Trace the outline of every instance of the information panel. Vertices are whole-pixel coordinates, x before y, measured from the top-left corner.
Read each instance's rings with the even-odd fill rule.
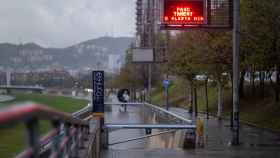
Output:
[[[203,0],[165,0],[164,7],[164,11],[163,22],[164,24],[173,25],[183,25],[181,26],[188,25],[198,25],[205,24],[207,23],[206,8],[205,1]]]
[[[94,71],[92,72],[93,84],[93,93],[92,95],[93,113],[99,115],[103,115],[104,111],[104,71]]]
[[[153,49],[145,48],[136,48],[132,50],[132,61],[136,63],[145,63],[154,62],[154,51]]]
[[[160,28],[166,30],[183,30],[193,28],[201,28],[222,29],[232,29],[232,25],[233,15],[232,13],[233,9],[232,0],[162,0],[161,7],[161,21]]]

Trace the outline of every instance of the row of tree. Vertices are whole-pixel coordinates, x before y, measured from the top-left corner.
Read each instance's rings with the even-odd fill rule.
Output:
[[[217,116],[221,117],[223,109],[224,88],[227,84],[231,88],[232,78],[232,31],[210,30],[188,30],[190,31],[180,32],[171,37],[160,35],[157,41],[159,45],[168,42],[168,53],[167,57],[168,61],[164,66],[154,66],[154,73],[158,73],[153,75],[154,81],[162,81],[157,78],[167,72],[170,74],[178,76],[188,81],[191,92],[193,110],[197,111],[197,89],[201,82],[196,79],[199,76],[203,76],[207,99],[207,84],[209,80],[214,81],[218,91],[218,107]],[[275,90],[273,94],[275,102],[279,102],[279,96],[280,78],[279,74],[280,68],[280,53],[279,55],[280,42],[279,38],[280,34],[280,0],[241,0],[241,53],[240,92],[241,97],[246,97],[243,90],[248,87],[245,81],[246,74],[251,80],[249,84],[254,95],[257,81],[261,90],[259,95],[264,97],[265,93],[265,86],[268,80],[271,87]],[[129,87],[140,87],[145,84],[147,77],[145,66],[141,65],[135,65],[131,63],[130,54],[128,50],[127,63],[122,70],[118,81],[128,84]],[[273,80],[273,75],[276,80]],[[118,83],[120,86],[122,83]],[[208,102],[206,99],[206,105]]]

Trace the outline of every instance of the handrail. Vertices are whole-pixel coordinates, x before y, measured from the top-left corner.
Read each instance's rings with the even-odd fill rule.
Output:
[[[106,105],[142,105],[146,103],[136,102],[126,102],[128,103],[120,102],[116,102],[114,103],[108,102],[103,103]]]
[[[172,112],[160,107],[154,105],[149,103],[143,103],[147,106],[150,106],[151,108],[156,109],[165,113],[182,121],[190,124],[192,124],[195,122],[193,120],[187,119]]]
[[[55,134],[54,136],[55,131],[54,130],[50,132],[41,139],[41,146],[43,150],[41,151],[44,152],[45,150],[49,150],[51,145],[52,139],[53,141]],[[84,119],[83,116],[88,113],[90,112],[91,107],[92,107],[90,103],[88,105],[81,109],[71,114],[73,117],[81,119],[81,118],[85,120],[86,121],[88,121],[88,119]],[[64,131],[62,131],[61,130],[60,135],[63,135],[64,133]]]
[[[148,103],[144,102],[143,103],[137,102],[131,103],[127,103],[117,102],[119,103],[115,102],[117,103],[105,103],[105,105],[144,105],[156,110],[158,110],[167,114],[179,120],[189,124],[193,124],[194,122],[193,120],[187,119],[183,117],[172,112],[158,106]]]
[[[12,123],[18,122],[23,120],[27,120],[33,118],[43,119],[55,121],[59,120],[60,121],[65,123],[69,123],[77,125],[87,125],[87,122],[76,118],[72,117],[72,115],[67,113],[58,111],[48,107],[39,104],[33,103],[27,103],[25,104],[20,106],[16,105],[0,110],[0,127],[3,125],[8,125]]]
[[[90,112],[90,111],[92,107],[90,103],[88,105],[81,109],[73,113],[72,112],[72,116],[78,118],[85,114],[85,113]]]
[[[17,156],[17,158],[27,158],[31,157],[35,158],[40,157],[70,157],[78,157],[78,150],[83,147],[83,143],[87,138],[89,134],[89,125],[88,121],[82,120],[67,113],[58,111],[49,107],[34,103],[27,103],[19,106],[17,105],[6,108],[0,109],[0,128],[4,128],[9,125],[24,122],[27,128],[28,136],[28,147],[22,153]],[[39,127],[38,120],[48,120],[53,124],[54,129],[41,139],[39,137]],[[46,144],[48,144],[51,146],[48,155],[43,156],[40,154],[46,154],[42,151]]]
[[[105,125],[106,128],[115,129],[113,128],[118,129],[196,129],[196,125],[180,124],[105,124]]]

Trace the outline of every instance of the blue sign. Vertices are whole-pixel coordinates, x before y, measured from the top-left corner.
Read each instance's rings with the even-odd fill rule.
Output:
[[[93,93],[92,95],[93,113],[104,113],[104,71],[93,71],[92,75],[93,81]]]
[[[166,88],[167,87],[171,84],[171,81],[166,79],[164,81],[163,79],[163,84]]]

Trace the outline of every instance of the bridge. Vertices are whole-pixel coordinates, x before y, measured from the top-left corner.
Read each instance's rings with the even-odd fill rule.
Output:
[[[1,90],[6,90],[7,92],[8,93],[9,93],[14,90],[22,91],[26,91],[37,92],[42,93],[45,89],[44,87],[38,86],[27,86],[11,85],[0,85],[0,90],[3,89]]]

